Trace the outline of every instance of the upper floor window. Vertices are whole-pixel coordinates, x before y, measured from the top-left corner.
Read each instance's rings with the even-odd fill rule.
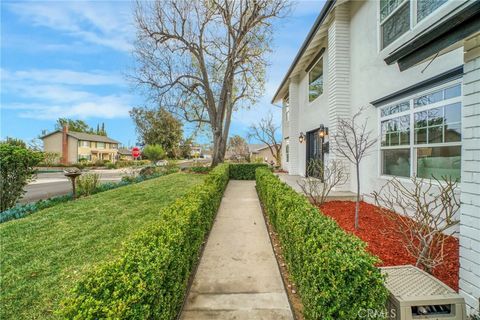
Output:
[[[380,0],[380,22],[382,49],[386,47],[412,28],[418,23],[449,0],[419,0],[415,1],[405,0]]]
[[[309,72],[309,102],[313,101],[318,97],[323,94],[323,58],[321,58],[313,67]]]
[[[105,143],[103,142],[97,142],[96,145],[98,149],[104,149],[105,147]]]
[[[285,111],[285,121],[287,122],[289,121],[290,113],[289,98],[288,94],[283,100]]]
[[[461,98],[461,84],[450,85],[382,108],[380,114],[382,174],[407,177],[414,175],[421,178],[430,178],[434,176],[439,179],[446,176],[460,180],[461,148],[461,115],[462,111]]]
[[[79,140],[78,145],[79,143],[79,147],[90,147],[90,143],[89,141]]]

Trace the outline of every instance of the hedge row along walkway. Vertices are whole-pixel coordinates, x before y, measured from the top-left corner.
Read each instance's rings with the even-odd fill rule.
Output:
[[[266,228],[255,186],[255,181],[243,181],[231,180],[228,185],[223,197],[217,216],[212,229],[181,316],[181,320],[194,319],[276,319],[293,319],[292,313]]]

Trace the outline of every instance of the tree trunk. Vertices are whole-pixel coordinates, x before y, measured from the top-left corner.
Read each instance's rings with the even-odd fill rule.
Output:
[[[360,178],[359,167],[359,163],[357,163],[356,166],[357,187],[357,193],[355,211],[355,229],[357,230],[359,227],[359,215],[360,197]]]

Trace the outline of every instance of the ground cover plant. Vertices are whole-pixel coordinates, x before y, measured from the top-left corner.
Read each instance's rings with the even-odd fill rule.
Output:
[[[159,212],[204,180],[206,176],[178,173],[82,198],[76,201],[66,202],[38,212],[23,219],[7,222],[0,225],[0,236],[2,240],[2,253],[0,258],[2,290],[0,294],[1,318],[8,319],[44,319],[55,318],[54,310],[59,307],[59,302],[76,283],[99,263],[111,260],[117,253],[123,241],[137,232],[146,228],[159,218]]]
[[[378,259],[366,251],[366,244],[358,238],[343,231],[333,219],[318,213],[318,209],[312,205],[307,199],[282,182],[272,173],[266,169],[260,168],[255,171],[258,194],[271,223],[278,234],[285,260],[290,274],[295,283],[304,306],[304,315],[306,319],[324,319],[328,320],[339,319],[358,319],[365,309],[376,310],[377,319],[382,319],[387,294],[383,278],[375,264],[379,263]]]
[[[204,183],[192,189],[158,214],[158,219],[126,242],[115,259],[101,265],[85,275],[76,286],[71,296],[63,302],[62,316],[71,319],[174,319],[180,310],[187,288],[188,280],[199,255],[201,246],[212,224],[229,178],[228,165],[219,165],[207,176]]]
[[[320,206],[321,212],[333,218],[346,231],[354,234],[367,243],[367,250],[382,259],[378,266],[387,266],[404,265],[408,264],[415,265],[417,259],[407,251],[403,243],[401,238],[398,234],[398,227],[394,220],[385,217],[377,206],[363,202],[360,203],[360,215],[361,226],[357,231],[354,227],[354,223],[353,218],[355,210],[355,203],[348,201],[331,201]],[[439,279],[458,292],[459,266],[459,245],[458,240],[454,237],[450,236],[445,239],[444,248],[445,255],[442,263],[433,268],[432,274]]]

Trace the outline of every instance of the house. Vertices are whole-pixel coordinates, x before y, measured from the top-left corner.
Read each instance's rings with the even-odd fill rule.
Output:
[[[255,159],[262,159],[263,162],[268,163],[276,163],[276,161],[274,155],[273,156],[271,149],[267,146],[269,145],[262,145],[259,147],[254,148],[256,149],[250,149],[250,158],[252,162]],[[249,147],[251,146],[250,144]]]
[[[118,147],[119,142],[106,136],[99,135],[80,132],[75,132],[69,131],[67,126],[60,130],[54,131],[41,137],[43,141],[45,152],[55,152],[61,154],[61,160],[63,164],[72,164],[84,159],[93,162],[99,160],[115,162],[117,157]]]
[[[117,154],[117,156],[119,160],[132,161],[134,160],[134,158],[132,154],[132,150],[127,148],[119,148]]]
[[[193,145],[192,144],[190,152],[190,156],[193,158],[198,158],[200,157],[202,153],[202,149],[201,146],[197,146]]]
[[[480,0],[399,1],[395,0],[369,1],[327,0],[324,6],[272,99],[272,103],[282,102],[282,168],[291,174],[305,176],[309,159],[321,158],[327,162],[332,159],[341,159],[330,137],[338,133],[338,119],[351,116],[364,107],[360,117],[378,139],[375,149],[361,164],[362,180],[362,193],[367,194],[379,189],[392,176],[407,178],[414,175],[429,179],[434,172],[438,175],[447,174],[461,179],[461,208],[459,233],[460,245],[460,293],[464,296],[470,312],[479,308],[480,288],[480,26]],[[355,175],[350,173],[347,183],[336,189],[355,192]],[[354,167],[348,169],[353,174]]]

